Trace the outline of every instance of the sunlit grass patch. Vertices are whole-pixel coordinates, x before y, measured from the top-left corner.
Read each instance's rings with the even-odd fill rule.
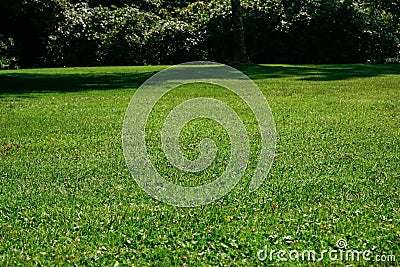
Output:
[[[258,261],[256,253],[266,245],[273,249],[321,250],[333,248],[339,238],[346,239],[350,248],[360,250],[371,249],[377,254],[400,254],[400,195],[400,70],[399,66],[339,65],[261,65],[243,69],[258,85],[267,99],[274,115],[278,136],[275,160],[264,184],[254,194],[247,191],[252,172],[247,172],[233,192],[215,203],[198,208],[178,208],[155,201],[137,186],[125,165],[121,141],[122,124],[126,108],[137,87],[147,78],[165,67],[121,67],[0,71],[0,265],[116,265],[201,265],[231,265],[248,266],[272,263]],[[229,157],[229,147],[224,129],[209,120],[195,120],[182,130],[181,146],[186,157],[198,157],[197,145],[202,137],[214,137],[220,149],[215,164],[197,180],[196,175],[186,176],[168,165],[160,149],[157,130],[170,109],[189,98],[201,96],[213,97],[229,103],[244,121],[251,138],[253,155],[259,148],[258,134],[254,119],[240,100],[225,89],[204,85],[189,85],[172,91],[155,108],[148,130],[155,134],[148,135],[149,151],[159,170],[175,183],[193,186],[211,181],[224,170],[224,163]]]

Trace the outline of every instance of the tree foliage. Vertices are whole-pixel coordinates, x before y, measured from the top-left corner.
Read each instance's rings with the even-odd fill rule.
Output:
[[[230,0],[180,1],[152,0],[3,0],[0,3],[0,59],[5,67],[12,60],[24,67],[44,66],[109,65],[169,64],[192,60],[211,60],[224,62],[233,60],[234,56],[232,8]],[[376,62],[395,62],[400,60],[400,11],[399,4],[395,1],[371,0],[242,0],[242,10],[248,54],[252,62],[309,63]]]
[[[11,68],[15,67],[16,65],[16,59],[14,55],[14,42],[13,38],[9,37],[10,38],[5,38],[1,33],[0,36],[0,69]]]

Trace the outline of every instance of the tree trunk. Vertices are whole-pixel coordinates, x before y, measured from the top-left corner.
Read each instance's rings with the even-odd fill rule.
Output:
[[[245,62],[249,62],[249,59],[246,52],[245,37],[243,22],[241,8],[240,0],[231,0],[232,10],[233,20],[234,40],[234,62],[241,63]]]

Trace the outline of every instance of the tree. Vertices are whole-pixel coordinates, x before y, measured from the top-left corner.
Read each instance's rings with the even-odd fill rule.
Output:
[[[68,7],[66,0],[0,0],[0,33],[4,36],[12,38],[15,44],[14,50],[18,53],[17,57],[19,60],[18,65],[22,67],[27,67],[40,66],[40,62],[46,51],[44,43],[49,33],[58,22],[63,20],[62,14],[64,9]]]
[[[237,62],[247,62],[250,60],[249,59],[246,52],[245,37],[243,22],[242,15],[240,0],[231,0],[232,8],[233,23],[234,39],[234,61]]]

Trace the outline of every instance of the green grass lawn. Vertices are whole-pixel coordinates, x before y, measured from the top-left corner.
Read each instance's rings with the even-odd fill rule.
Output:
[[[127,169],[122,151],[121,134],[125,110],[137,87],[149,77],[166,66],[44,69],[0,71],[0,266],[54,265],[139,266],[203,265],[234,266],[285,265],[289,262],[259,261],[256,254],[266,246],[271,250],[333,250],[338,239],[344,238],[352,250],[371,250],[374,255],[393,254],[397,260],[387,265],[398,265],[400,261],[400,65],[254,65],[242,69],[261,89],[268,101],[274,115],[278,137],[275,160],[264,184],[254,193],[247,192],[254,158],[249,163],[249,170],[233,191],[222,199],[209,205],[193,208],[180,208],[164,204],[151,198],[137,185]],[[164,161],[157,134],[161,118],[180,101],[196,96],[214,96],[237,107],[252,138],[252,154],[256,154],[260,145],[253,116],[225,89],[204,85],[187,85],[172,91],[156,106],[154,118],[149,122],[148,143],[153,162],[172,182],[188,186],[210,182],[224,170],[224,163],[229,157],[229,147],[224,130],[209,120],[197,120],[185,127],[182,136],[182,147],[189,158],[198,156],[196,144],[204,137],[213,137],[220,149],[211,169],[197,176],[179,172]],[[321,263],[298,262],[299,264],[324,265],[329,263],[328,257]],[[330,262],[330,264],[345,265],[351,262]],[[367,265],[364,260],[353,265]]]

